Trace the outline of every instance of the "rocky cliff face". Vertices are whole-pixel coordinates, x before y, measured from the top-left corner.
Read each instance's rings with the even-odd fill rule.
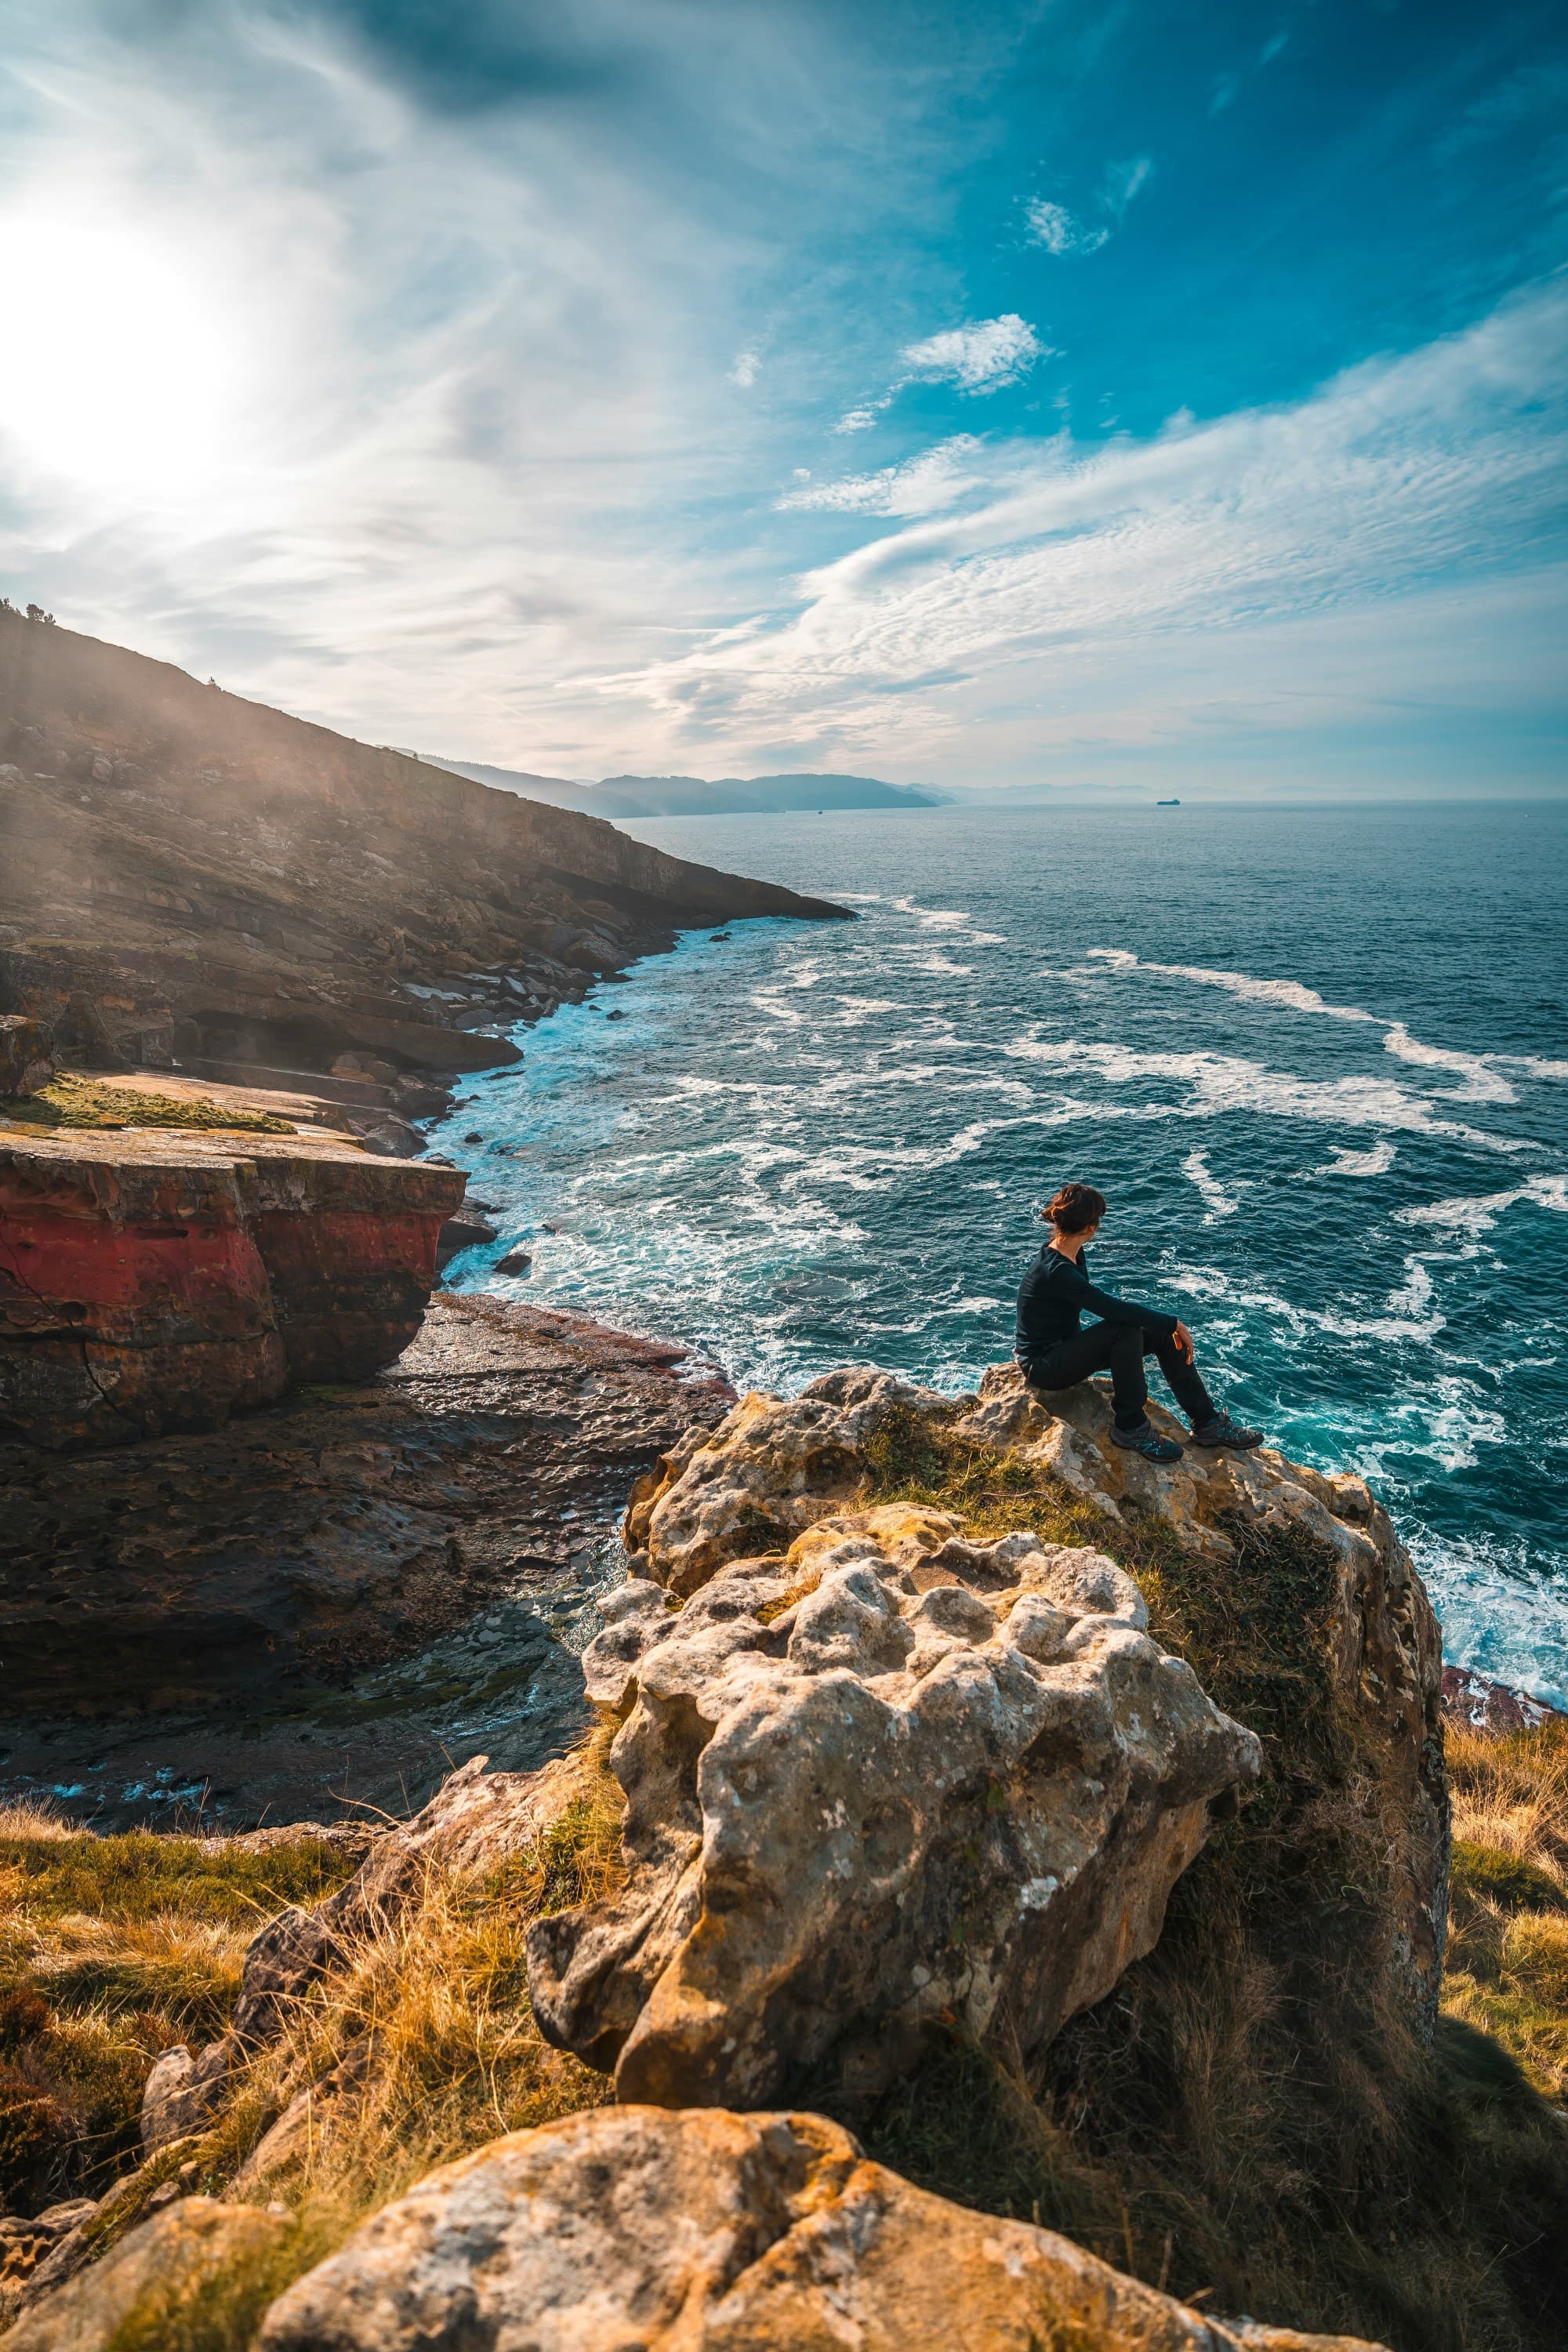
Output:
[[[435,1276],[439,1229],[463,1197],[464,1175],[450,1169],[391,1162],[321,1138],[127,1132],[71,1135],[0,1133],[0,1433],[58,1449],[121,1443],[170,1431],[216,1429],[233,1412],[273,1401],[288,1383],[363,1379],[396,1357],[417,1331]]]
[[[1018,1475],[1042,1479],[1115,1528],[1152,1525],[1170,1531],[1189,1559],[1222,1571],[1237,1561],[1243,1537],[1302,1543],[1329,1563],[1329,1595],[1312,1640],[1324,1684],[1320,1698],[1346,1726],[1344,1775],[1369,1832],[1386,1846],[1394,1929],[1386,1964],[1429,2032],[1437,2000],[1447,1916],[1449,1815],[1442,1764],[1440,1635],[1427,1596],[1385,1513],[1358,1477],[1328,1477],[1270,1452],[1210,1458],[1190,1450],[1178,1464],[1160,1468],[1110,1445],[1109,1396],[1094,1382],[1043,1400],[1007,1365],[986,1373],[977,1395],[951,1403],[868,1373],[831,1373],[792,1400],[748,1394],[716,1432],[692,1431],[635,1495],[626,1538],[646,1576],[676,1596],[702,1593],[728,1561],[790,1544],[805,1529],[871,1498],[886,1478],[890,1443],[913,1454],[938,1443],[954,1458],[986,1456]],[[1173,1436],[1178,1425],[1153,1407],[1152,1417]]]
[[[171,666],[0,611],[0,1009],[43,1018],[69,1053],[98,1066],[178,1062],[220,1079],[237,1066],[326,1073],[345,1051],[384,1063],[386,1083],[437,1078],[516,1058],[499,1030],[583,991],[591,978],[668,941],[676,927],[756,915],[836,916],[844,910],[661,855],[595,819],[541,805],[205,687]]]

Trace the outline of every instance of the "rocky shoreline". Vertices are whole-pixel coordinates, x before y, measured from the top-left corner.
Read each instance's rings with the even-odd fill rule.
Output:
[[[594,1592],[619,1559],[618,1523],[627,1487],[687,1428],[721,1416],[732,1393],[714,1367],[578,1318],[439,1292],[414,1344],[375,1378],[288,1398],[216,1430],[61,1458],[19,1444],[0,1448],[0,1515],[6,1528],[0,1633],[9,1702],[0,1759],[0,1799],[47,1794],[102,1830],[198,1820],[226,1828],[326,1817],[360,1804],[401,1813],[428,1792],[464,1738],[522,1769],[561,1750],[585,1722],[573,1641]]]

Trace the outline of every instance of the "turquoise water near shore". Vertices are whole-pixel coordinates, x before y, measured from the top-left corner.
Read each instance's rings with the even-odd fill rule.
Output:
[[[478,1085],[431,1140],[473,1171],[471,1191],[503,1208],[501,1238],[456,1262],[450,1277],[682,1338],[721,1360],[736,1381],[791,1390],[834,1363],[874,1360],[953,1391],[1010,1351],[1013,1293],[1040,1234],[1033,1211],[1068,1176],[1095,1181],[1113,1203],[1096,1254],[1100,1279],[1184,1314],[1213,1388],[1289,1452],[1322,1466],[1360,1468],[1390,1503],[1434,1590],[1450,1656],[1568,1704],[1568,808],[1502,807],[1000,811],[667,820],[624,828],[676,853],[852,904],[853,924],[738,923],[723,940],[700,933],[526,1035],[523,1068]],[[496,1276],[495,1259],[521,1244],[534,1253],[527,1278]]]

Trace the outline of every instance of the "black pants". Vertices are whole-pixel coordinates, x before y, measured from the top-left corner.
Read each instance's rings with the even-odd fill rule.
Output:
[[[1152,1338],[1139,1325],[1104,1321],[1088,1327],[1023,1366],[1029,1385],[1049,1392],[1074,1385],[1108,1368],[1112,1377],[1114,1421],[1123,1431],[1138,1427],[1145,1418],[1148,1391],[1143,1368],[1144,1356],[1153,1355],[1171,1390],[1195,1429],[1215,1417],[1216,1409],[1192,1363],[1178,1351],[1174,1339]]]

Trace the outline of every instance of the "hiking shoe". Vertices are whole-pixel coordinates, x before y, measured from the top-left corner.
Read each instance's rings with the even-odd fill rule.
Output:
[[[1259,1447],[1264,1442],[1262,1433],[1243,1426],[1234,1422],[1227,1412],[1222,1411],[1211,1421],[1191,1432],[1190,1443],[1205,1449],[1230,1448],[1236,1450],[1250,1450]]]
[[[1134,1429],[1124,1430],[1113,1424],[1110,1433],[1112,1443],[1123,1449],[1132,1451],[1152,1463],[1170,1464],[1182,1458],[1184,1449],[1180,1444],[1162,1436],[1150,1421],[1146,1420]]]

